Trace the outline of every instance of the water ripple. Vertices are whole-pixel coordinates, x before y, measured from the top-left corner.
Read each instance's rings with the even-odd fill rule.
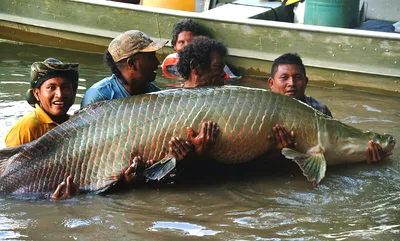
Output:
[[[194,236],[212,236],[222,232],[220,231],[209,230],[205,227],[204,227],[194,224],[192,224],[184,222],[168,222],[158,221],[154,223],[154,225],[148,230],[153,231],[161,231],[166,230],[182,232],[187,235]]]
[[[383,233],[400,234],[400,225],[379,225],[381,226],[372,227],[365,229],[358,229],[349,231],[341,232],[330,234],[322,234],[321,236],[328,238],[332,238],[338,240],[342,240],[353,237],[363,237],[363,239],[374,239],[374,236],[376,236]],[[380,238],[379,238],[376,240],[385,240]]]
[[[346,118],[345,118],[341,120],[343,123],[353,123],[351,124],[360,123],[378,122],[388,123],[392,123],[393,122],[392,120],[388,120],[375,118],[364,118],[356,116],[351,116]]]

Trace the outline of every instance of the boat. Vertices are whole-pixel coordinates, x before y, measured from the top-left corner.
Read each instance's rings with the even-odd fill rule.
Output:
[[[193,12],[160,8],[112,1],[88,0],[9,0],[0,2],[0,38],[9,40],[88,52],[103,53],[112,39],[122,32],[131,29],[140,29],[152,38],[160,40],[170,40],[173,24],[185,18],[191,18],[202,25],[211,36],[224,42],[229,52],[227,63],[236,74],[268,77],[273,59],[286,52],[296,52],[303,58],[311,84],[319,85],[331,88],[345,88],[400,97],[400,34],[374,31],[274,21],[273,17],[281,3],[274,3],[269,7],[236,4],[232,1],[221,1],[226,3],[216,7],[199,12]],[[159,53],[164,56],[174,51],[170,44]]]

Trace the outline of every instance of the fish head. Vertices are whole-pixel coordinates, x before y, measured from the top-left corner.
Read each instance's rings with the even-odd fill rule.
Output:
[[[393,136],[388,134],[381,134],[373,132],[367,131],[358,132],[356,129],[350,129],[349,127],[348,131],[339,132],[340,134],[336,136],[336,140],[333,153],[328,150],[327,156],[328,164],[353,163],[358,162],[365,161],[366,153],[368,146],[368,142],[371,141],[381,146],[384,153],[389,153],[395,148],[396,142]]]
[[[389,134],[384,133],[383,135],[377,133],[371,132],[368,133],[368,135],[373,142],[379,144],[382,148],[384,152],[391,152],[394,148],[396,144],[396,142],[393,136]]]

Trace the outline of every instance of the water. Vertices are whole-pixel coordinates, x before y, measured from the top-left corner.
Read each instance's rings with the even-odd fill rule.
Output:
[[[159,188],[150,187],[102,197],[94,194],[80,195],[67,201],[41,201],[16,200],[0,197],[0,240],[178,240],[372,240],[400,240],[400,148],[396,146],[391,161],[374,165],[362,164],[328,167],[327,176],[316,189],[303,177],[297,167],[285,169],[270,167],[259,170],[243,169],[246,174],[240,173],[216,180],[208,178],[208,173],[204,172],[205,180],[192,185],[170,186]],[[80,80],[77,98],[71,112],[77,110],[86,88],[110,73],[102,63],[102,55],[82,53],[27,45],[0,43],[0,148],[4,147],[4,137],[13,124],[21,117],[33,110],[24,99],[24,93],[28,87],[29,69],[32,62],[50,57],[57,57],[66,62],[75,61],[80,63]],[[335,118],[360,128],[390,133],[400,140],[400,100],[396,98],[339,89],[325,89],[310,85],[306,92],[329,106]],[[236,84],[267,88],[265,79],[246,78]],[[162,86],[173,81],[159,77],[156,82]]]

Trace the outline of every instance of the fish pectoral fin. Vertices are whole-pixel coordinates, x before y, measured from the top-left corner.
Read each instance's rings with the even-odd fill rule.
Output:
[[[151,180],[160,180],[173,170],[176,166],[176,158],[171,156],[167,156],[169,157],[164,158],[158,162],[149,167],[145,169],[143,173],[145,177],[150,179]]]
[[[94,193],[98,195],[100,195],[105,194],[112,189],[112,185],[116,183],[115,181],[110,181],[110,182],[106,184],[103,188],[100,189],[95,191]]]
[[[313,182],[314,186],[318,184],[324,178],[326,170],[326,161],[324,157],[323,153],[319,153],[307,154],[301,153],[289,148],[283,148],[282,153],[286,158],[291,159],[297,163],[303,172],[303,175],[307,177],[307,180]]]

